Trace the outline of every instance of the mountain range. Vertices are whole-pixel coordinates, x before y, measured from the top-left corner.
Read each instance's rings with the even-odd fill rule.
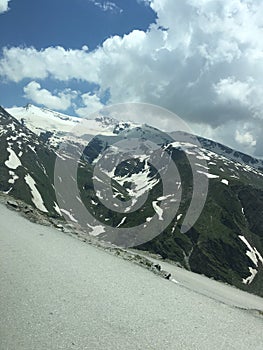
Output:
[[[6,109],[0,107],[0,191],[31,205],[45,215],[63,221],[65,216],[72,224],[81,226],[87,234],[117,245],[127,246],[159,255],[163,259],[169,259],[190,270],[235,286],[263,297],[263,161],[250,156],[213,141],[182,132],[168,134],[148,125],[119,121],[109,116],[99,115],[91,120],[84,120],[31,105]],[[121,158],[121,150],[135,139],[145,147],[133,152],[133,157]],[[194,219],[193,226],[187,224],[192,220],[188,213],[194,202],[193,196],[196,195],[195,202],[203,202],[203,209]],[[178,173],[174,172],[169,177],[169,171],[172,161],[176,164]],[[83,204],[90,214],[88,221],[83,210]],[[107,185],[111,187],[113,197],[110,199]],[[143,237],[143,228],[149,226],[149,230]],[[169,162],[161,163],[166,154]],[[151,235],[153,231],[159,233]]]

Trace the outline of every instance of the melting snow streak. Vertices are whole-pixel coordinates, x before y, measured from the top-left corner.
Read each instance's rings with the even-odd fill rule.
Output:
[[[258,267],[258,263],[261,262],[263,265],[263,259],[261,255],[255,247],[253,248],[251,245],[244,236],[240,235],[239,236],[239,237],[247,247],[248,249],[246,252],[246,254],[251,260],[256,267]],[[249,267],[249,272],[250,270],[251,275],[245,279],[243,279],[243,283],[246,284],[250,284],[253,280],[257,273],[258,272],[257,269],[253,269],[252,267]]]
[[[25,181],[29,187],[31,191],[32,195],[32,202],[35,204],[36,208],[43,212],[48,212],[48,211],[44,205],[42,198],[36,187],[36,184],[33,178],[28,174],[25,177]]]

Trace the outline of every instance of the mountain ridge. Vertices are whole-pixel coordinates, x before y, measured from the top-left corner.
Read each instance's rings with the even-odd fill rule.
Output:
[[[23,107],[14,107],[6,109],[8,112],[20,121],[24,118],[24,122],[29,129],[38,135],[42,132],[52,132],[56,131],[63,132],[63,131],[70,132],[70,130],[83,121],[83,118],[70,115],[54,111],[45,107],[38,107],[32,104],[28,104]],[[250,165],[258,169],[263,170],[263,160],[227,146],[220,142],[197,135],[195,137],[203,147],[209,150],[214,151],[219,154],[225,155],[235,161],[238,161],[242,163],[250,163]],[[90,126],[90,133],[94,136],[101,133],[105,135],[115,135],[119,132],[129,128],[130,126],[135,127],[142,127],[143,124],[134,123],[133,121],[118,121],[117,119],[98,115],[95,118],[86,120],[97,122],[96,128],[93,129],[93,126]],[[42,131],[39,127],[40,122],[39,118],[43,117],[44,114],[47,119],[54,120],[59,119],[66,123],[63,128],[59,123],[52,126],[48,123],[42,127]],[[170,135],[177,140],[178,137],[178,132],[171,132]],[[34,115],[37,119],[32,119]],[[115,126],[108,128],[108,127],[113,125]],[[150,127],[157,130],[157,128]],[[52,145],[56,147],[56,144]]]
[[[172,206],[171,197],[167,196],[163,198],[161,181],[157,173],[150,165],[151,154],[139,156],[134,160],[127,160],[120,166],[114,166],[110,172],[101,167],[103,182],[112,180],[115,196],[125,202],[134,197],[133,205],[140,201],[142,195],[148,192],[148,197],[138,213],[119,213],[105,207],[101,201],[103,197],[109,202],[106,191],[96,192],[93,185],[102,179],[94,179],[94,170],[104,152],[108,152],[109,157],[117,163],[120,153],[115,141],[128,140],[136,136],[139,140],[148,139],[160,144],[160,152],[167,152],[178,167],[181,181],[177,188],[182,187],[182,199],[176,216],[172,221],[158,236],[138,245],[134,245],[137,249],[146,250],[172,260],[191,270],[225,282],[263,296],[263,222],[261,218],[263,209],[263,174],[260,161],[233,150],[213,141],[200,138],[200,146],[190,140],[184,143],[177,133],[178,142],[171,139],[156,128],[129,124],[114,134],[115,125],[102,134],[92,135],[92,143],[87,145],[80,160],[78,184],[81,189],[81,199],[94,217],[85,229],[87,234],[119,244],[120,236],[115,236],[116,228],[128,229],[134,226],[149,222],[153,215],[159,216],[158,226]],[[55,145],[47,139],[28,130],[25,122],[16,120],[3,109],[0,109],[2,130],[0,134],[1,146],[1,191],[6,192],[37,207],[48,215],[61,217],[61,211],[67,214],[67,220],[78,220],[78,214],[71,205],[64,207],[57,197],[62,193],[57,193],[54,186],[54,167],[57,157],[64,157],[57,151],[59,142],[66,143],[72,141],[62,137]],[[207,179],[209,186],[206,202],[202,213],[193,227],[185,235],[181,231],[193,191],[193,178],[191,174],[193,170],[200,178]],[[67,188],[71,190],[75,185],[70,173],[67,176]],[[67,169],[67,159],[64,167]],[[188,163],[191,157],[192,164]]]

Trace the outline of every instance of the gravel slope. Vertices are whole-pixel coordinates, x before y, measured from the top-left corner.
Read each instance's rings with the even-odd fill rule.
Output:
[[[127,261],[122,260],[53,229],[31,223],[0,204],[0,349],[4,350],[89,349],[93,350],[166,349],[239,349],[251,349],[258,350],[263,348],[263,318],[246,311],[232,307],[192,291],[190,284],[187,288],[161,278]]]
[[[201,294],[213,299],[231,306],[251,310],[258,310],[263,312],[263,298],[248,293],[229,285],[211,279],[205,276],[195,273],[189,271],[179,267],[174,264],[173,262],[161,261],[154,258],[147,252],[140,252],[140,254],[156,264],[160,264],[163,269],[170,272],[172,277],[171,278],[175,280],[175,282],[182,286],[199,294]],[[135,250],[131,250],[131,252],[135,252]]]

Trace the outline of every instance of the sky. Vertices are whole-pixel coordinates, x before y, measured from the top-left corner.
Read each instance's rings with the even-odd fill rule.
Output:
[[[210,138],[257,157],[263,158],[263,38],[263,0],[257,0],[83,0],[47,0],[43,1],[29,0],[0,0],[0,104],[5,107],[22,106],[31,103],[72,115],[84,117],[106,105],[129,102],[149,103],[166,108],[181,117],[196,134]],[[149,120],[140,115],[136,121],[146,122],[167,131],[176,129],[176,122],[172,115],[168,118],[156,118]]]

